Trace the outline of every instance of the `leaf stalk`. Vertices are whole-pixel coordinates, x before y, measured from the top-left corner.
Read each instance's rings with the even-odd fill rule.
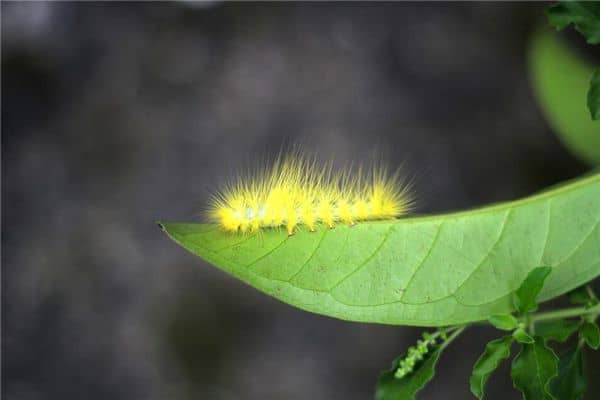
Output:
[[[575,317],[586,316],[592,316],[597,317],[600,313],[600,304],[597,304],[591,307],[577,307],[564,309],[553,311],[538,313],[533,313],[528,316],[529,322],[533,324],[537,322],[549,320],[554,320],[558,319]]]

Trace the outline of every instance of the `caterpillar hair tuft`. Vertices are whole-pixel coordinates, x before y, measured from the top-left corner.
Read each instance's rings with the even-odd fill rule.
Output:
[[[228,232],[254,232],[264,228],[286,227],[288,235],[292,235],[300,225],[314,232],[320,225],[331,229],[338,223],[352,225],[361,221],[394,219],[406,214],[413,206],[413,197],[410,190],[410,186],[401,176],[399,170],[390,174],[384,166],[377,164],[368,169],[358,168],[335,172],[330,164],[320,165],[315,159],[304,156],[298,151],[287,155],[278,157],[269,168],[260,169],[249,177],[240,177],[227,185],[213,197],[210,203],[208,214],[209,219]]]

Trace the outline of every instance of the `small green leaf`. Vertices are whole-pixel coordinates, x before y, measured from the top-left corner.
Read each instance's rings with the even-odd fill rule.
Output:
[[[518,321],[513,315],[509,314],[497,314],[489,317],[488,320],[492,325],[498,329],[503,330],[511,330],[515,329],[518,325]]]
[[[574,25],[576,30],[580,32],[587,40],[591,44],[600,44],[600,3],[592,1],[587,2],[573,1],[562,1],[558,4],[550,6],[547,10],[547,14],[550,24],[559,30],[563,29],[570,24]]]
[[[558,377],[554,379],[550,382],[551,393],[558,399],[581,400],[586,389],[587,385],[584,372],[582,352],[580,348],[575,348],[570,350],[564,355],[560,357],[558,371]]]
[[[587,96],[587,103],[591,116],[593,120],[600,120],[600,69],[596,69],[593,75],[590,83],[590,87]]]
[[[438,346],[435,350],[431,351],[425,355],[424,359],[415,366],[413,372],[401,378],[396,378],[395,373],[399,366],[400,361],[407,357],[405,354],[395,359],[392,364],[392,368],[383,372],[379,378],[376,389],[375,400],[410,400],[415,398],[417,392],[421,390],[435,375],[435,366],[443,349]]]
[[[580,304],[590,306],[597,304],[598,300],[591,289],[587,285],[583,285],[567,293],[566,295],[569,301],[573,304]]]
[[[536,300],[538,295],[542,289],[545,280],[552,270],[552,267],[539,267],[532,270],[515,293],[515,306],[519,312],[526,313],[537,309],[537,304]]]
[[[526,344],[530,344],[534,343],[534,338],[532,338],[523,328],[519,328],[514,331],[512,335],[515,340],[521,343]]]
[[[580,335],[585,341],[590,348],[597,350],[600,346],[600,332],[599,328],[597,324],[593,322],[584,322],[580,329]]]
[[[536,336],[534,343],[530,344],[523,344],[519,353],[513,360],[511,374],[514,386],[523,393],[524,400],[553,400],[556,398],[549,393],[549,383],[558,373],[558,359],[553,350],[547,347],[542,337]]]
[[[543,321],[536,324],[536,334],[543,337],[547,340],[552,340],[563,343],[574,333],[575,333],[581,324],[581,321],[571,320],[552,320],[548,321]]]
[[[511,335],[508,335],[492,341],[487,344],[484,352],[479,358],[473,367],[473,371],[470,380],[470,388],[472,393],[479,399],[484,399],[484,387],[490,375],[499,365],[502,361],[510,356],[510,350],[513,339]]]

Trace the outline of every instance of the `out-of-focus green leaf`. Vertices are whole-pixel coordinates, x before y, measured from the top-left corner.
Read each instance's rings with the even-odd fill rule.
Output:
[[[532,37],[529,48],[529,69],[534,91],[546,119],[565,146],[577,157],[591,165],[600,165],[600,120],[592,120],[586,104],[590,81],[594,70],[592,66],[586,64],[576,52],[568,47],[559,37],[557,33],[550,30],[539,30]]]
[[[596,69],[593,75],[590,83],[590,87],[588,92],[587,99],[588,108],[591,114],[592,119],[596,120],[600,119],[600,69]]]
[[[515,293],[515,308],[521,313],[526,313],[537,309],[537,302],[536,300],[543,287],[545,280],[553,269],[549,267],[537,267],[531,271]]]
[[[556,398],[549,391],[549,382],[558,374],[558,359],[553,350],[547,347],[542,337],[536,336],[534,344],[523,344],[520,353],[513,360],[511,374],[514,386],[523,393],[524,400],[553,400]]]
[[[600,2],[594,1],[562,1],[557,4],[548,7],[547,12],[548,19],[551,25],[560,30],[564,28],[570,24],[574,25],[576,30],[580,32],[586,39],[589,44],[600,44]]]
[[[484,387],[489,377],[496,369],[502,361],[510,356],[510,350],[513,339],[511,335],[508,335],[492,341],[487,344],[484,352],[479,358],[473,367],[473,371],[470,380],[470,388],[472,393],[479,399],[484,399]]]
[[[551,393],[559,400],[581,400],[586,389],[587,385],[584,372],[582,352],[580,348],[575,348],[570,350],[564,355],[560,357],[558,372],[558,376],[550,382]]]
[[[583,178],[525,199],[459,213],[385,221],[362,222],[350,227],[342,224],[331,230],[319,226],[317,232],[299,231],[290,237],[283,230],[267,229],[257,234],[229,234],[211,224],[165,223],[160,225],[172,239],[196,255],[268,294],[302,309],[346,320],[404,325],[445,326],[485,320],[492,314],[512,313],[514,292],[532,269],[542,265],[552,266],[552,270],[539,296],[540,301],[553,298],[589,281],[600,274],[600,248],[596,245],[600,240],[600,174]]]
[[[572,334],[576,332],[581,324],[581,321],[567,320],[551,320],[547,321],[543,321],[536,324],[536,334],[543,337],[547,340],[553,340],[561,343],[566,341]]]
[[[580,329],[580,334],[590,348],[597,350],[600,346],[600,330],[598,326],[595,322],[584,322]]]
[[[395,373],[399,366],[400,361],[407,356],[403,355],[394,360],[390,369],[383,372],[380,377],[377,384],[375,396],[375,400],[411,400],[415,398],[417,392],[421,390],[435,375],[435,367],[443,348],[439,347],[426,354],[423,360],[416,365],[413,372],[401,378],[396,378]]]
[[[497,314],[489,317],[488,320],[492,325],[498,329],[503,330],[511,330],[516,328],[518,324],[517,319],[513,315],[509,314]]]
[[[598,303],[598,300],[591,290],[588,287],[588,285],[583,285],[567,293],[566,295],[569,300],[572,304],[580,304],[588,306],[592,306]]]

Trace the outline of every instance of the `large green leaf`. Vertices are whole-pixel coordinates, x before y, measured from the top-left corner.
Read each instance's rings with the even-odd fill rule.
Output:
[[[534,90],[544,114],[550,125],[564,144],[574,155],[591,165],[600,165],[600,120],[592,120],[585,103],[590,101],[593,106],[596,100],[595,91],[587,96],[594,68],[584,62],[579,55],[562,42],[558,34],[549,30],[540,30],[533,35],[529,48],[529,68]]]
[[[484,352],[479,358],[473,368],[473,371],[470,380],[470,388],[472,393],[479,399],[484,399],[484,387],[491,374],[496,370],[502,361],[510,356],[510,352],[513,339],[511,335],[508,335],[492,341],[487,344]]]
[[[582,349],[578,347],[568,351],[565,355],[560,357],[558,371],[558,376],[554,379],[550,381],[550,385],[551,393],[558,399],[581,400],[586,390],[587,384],[584,372],[584,366]]]
[[[555,354],[552,349],[548,347],[542,337],[537,336],[532,344],[522,344],[522,349],[512,362],[511,375],[514,387],[520,390],[523,394],[523,400],[552,400],[557,399],[549,392],[549,383],[558,373],[558,358]]]
[[[302,309],[347,320],[394,324],[426,326],[440,326],[483,320],[494,314],[513,312],[513,294],[531,270],[539,266],[549,266],[553,268],[538,298],[542,301],[564,293],[600,275],[600,174],[595,174],[525,199],[464,212],[389,221],[365,222],[352,226],[340,225],[331,230],[320,227],[317,232],[300,231],[290,237],[282,230],[264,230],[258,234],[237,235],[224,232],[213,224],[165,223],[161,225],[171,238],[196,255],[268,294]]]

